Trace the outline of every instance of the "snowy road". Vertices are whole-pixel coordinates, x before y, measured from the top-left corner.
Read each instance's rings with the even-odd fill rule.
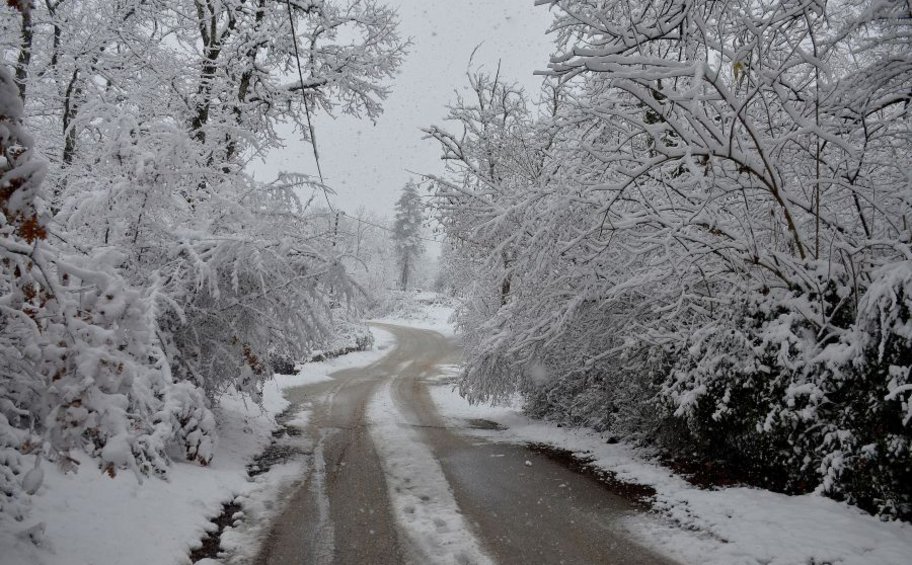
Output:
[[[636,509],[597,483],[521,446],[488,442],[462,434],[459,428],[445,426],[431,399],[426,380],[440,374],[439,366],[456,362],[460,348],[436,332],[396,326],[380,326],[396,336],[396,346],[386,357],[367,367],[333,373],[331,381],[289,391],[289,400],[313,402],[313,415],[305,432],[314,443],[314,471],[290,494],[286,508],[263,543],[257,565],[300,564],[492,563],[507,564],[663,563],[668,562],[628,539],[616,524]]]

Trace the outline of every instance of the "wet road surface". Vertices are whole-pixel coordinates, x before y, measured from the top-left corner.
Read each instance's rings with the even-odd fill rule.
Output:
[[[262,545],[256,565],[341,564],[433,564],[410,540],[395,519],[383,466],[370,433],[367,407],[380,386],[391,386],[393,397],[403,425],[418,430],[420,439],[437,459],[466,523],[490,559],[498,564],[647,564],[672,563],[628,539],[618,521],[637,510],[630,502],[609,492],[603,485],[523,446],[487,441],[464,434],[460,428],[445,425],[428,393],[429,380],[441,374],[441,365],[459,362],[459,344],[431,331],[395,326],[377,325],[396,336],[396,344],[388,355],[367,367],[345,370],[332,374],[332,381],[286,392],[292,403],[313,402],[313,414],[305,433],[313,443],[314,470],[289,494],[286,507]]]

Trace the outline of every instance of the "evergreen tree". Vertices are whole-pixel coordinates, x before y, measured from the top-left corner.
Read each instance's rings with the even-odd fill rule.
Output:
[[[403,187],[402,194],[396,204],[396,214],[393,234],[400,272],[400,290],[406,290],[417,261],[423,253],[424,247],[420,234],[423,219],[424,207],[418,191],[418,186],[414,181],[410,181]]]

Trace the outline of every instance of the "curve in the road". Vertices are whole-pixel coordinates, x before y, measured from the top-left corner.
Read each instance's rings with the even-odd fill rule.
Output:
[[[541,564],[657,564],[670,562],[631,540],[620,526],[621,520],[639,509],[596,482],[522,446],[478,440],[446,426],[429,395],[427,378],[438,374],[440,365],[452,363],[460,355],[459,345],[433,331],[381,324],[380,328],[394,334],[398,342],[390,354],[370,366],[334,373],[332,382],[289,392],[292,400],[306,398],[316,405],[307,432],[315,443],[315,469],[297,489],[263,544],[257,565],[316,563],[355,565],[460,563]]]

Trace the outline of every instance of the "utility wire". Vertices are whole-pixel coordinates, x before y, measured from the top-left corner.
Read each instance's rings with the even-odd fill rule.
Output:
[[[311,116],[311,106],[305,91],[303,74],[291,2],[286,2],[291,30],[297,70],[301,86],[302,97],[305,107],[306,116],[310,138],[317,170],[325,200],[332,213],[336,215],[335,233],[338,234],[338,216],[343,216],[394,234],[394,230],[384,226],[351,216],[345,212],[335,208],[330,200],[322,170],[316,138],[315,130]],[[442,244],[444,241],[418,236],[420,240],[433,243]]]
[[[310,139],[317,170],[325,200],[330,210],[336,213],[333,239],[332,246],[336,247],[338,240],[339,214],[334,208],[328,193],[327,187],[321,166],[315,130],[312,119],[310,101],[306,93],[304,86],[304,81],[297,38],[293,12],[290,2],[286,2],[289,17],[297,71],[301,85],[301,93],[304,104]]]
[[[326,185],[321,165],[314,126],[312,121],[311,112],[311,106],[304,87],[304,81],[301,63],[292,7],[290,2],[286,2],[291,30],[297,70],[301,86],[302,97],[305,107],[305,111],[312,148],[317,170],[321,183],[324,196],[327,204],[331,210],[335,212],[326,189]]]
[[[350,219],[363,223],[366,225],[374,227],[390,233],[394,233],[394,230],[385,226],[379,224],[373,223],[363,219],[354,217],[350,215],[343,211],[340,211],[339,214]],[[443,245],[444,241],[425,237],[417,236],[417,238],[423,241],[435,243]]]

